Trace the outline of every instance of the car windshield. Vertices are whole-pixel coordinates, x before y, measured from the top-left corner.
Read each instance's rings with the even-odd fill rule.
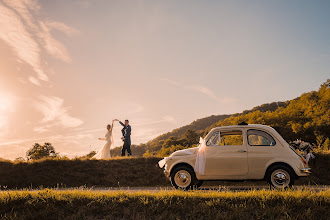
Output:
[[[215,131],[207,141],[206,145],[209,146],[216,146],[220,145],[220,133],[221,132],[217,131],[216,132]]]

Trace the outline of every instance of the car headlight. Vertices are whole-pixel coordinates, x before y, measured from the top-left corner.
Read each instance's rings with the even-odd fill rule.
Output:
[[[162,168],[164,167],[167,161],[168,157],[164,157],[163,159],[158,162],[159,167]]]

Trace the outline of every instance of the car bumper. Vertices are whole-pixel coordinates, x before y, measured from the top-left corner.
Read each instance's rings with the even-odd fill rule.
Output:
[[[304,168],[300,170],[302,174],[303,173],[310,174],[311,172],[311,168]]]
[[[167,160],[168,157],[165,157],[165,158],[159,161],[158,164],[159,167],[164,170],[164,173],[167,178],[169,177],[169,173],[167,169],[167,162],[166,164]]]

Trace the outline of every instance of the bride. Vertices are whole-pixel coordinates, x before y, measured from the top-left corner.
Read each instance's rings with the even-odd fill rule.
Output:
[[[108,132],[106,133],[105,138],[99,138],[99,140],[105,140],[106,142],[104,146],[99,150],[100,151],[91,158],[96,159],[106,159],[111,157],[110,153],[110,149],[113,148],[114,144],[114,141],[112,132],[113,128],[114,120],[112,121],[112,125],[108,124],[107,127]]]

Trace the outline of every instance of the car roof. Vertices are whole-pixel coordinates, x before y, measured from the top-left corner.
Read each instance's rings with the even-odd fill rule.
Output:
[[[222,126],[214,128],[214,129],[223,128],[259,128],[274,129],[271,127],[266,125],[256,124],[249,124],[247,125],[236,125]]]

